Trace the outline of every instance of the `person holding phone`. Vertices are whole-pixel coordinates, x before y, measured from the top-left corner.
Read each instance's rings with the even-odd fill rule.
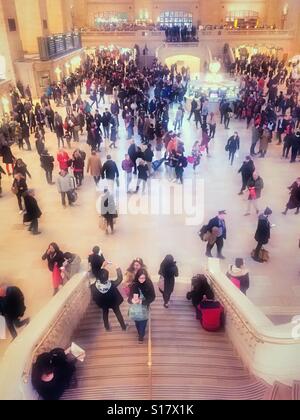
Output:
[[[155,293],[154,286],[146,270],[141,268],[137,273],[134,281],[130,289],[130,292],[128,302],[131,305],[129,311],[129,318],[133,320],[135,323],[138,334],[139,339],[139,343],[143,344],[145,336],[147,325],[149,317],[149,311],[151,303],[153,303],[156,297]]]

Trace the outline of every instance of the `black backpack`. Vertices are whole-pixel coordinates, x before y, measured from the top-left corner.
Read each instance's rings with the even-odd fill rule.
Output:
[[[186,157],[183,157],[182,160],[182,164],[183,168],[187,168],[188,166],[188,161]]]
[[[204,236],[207,232],[208,230],[208,226],[206,225],[204,225],[199,232],[199,235],[202,241],[204,241]]]

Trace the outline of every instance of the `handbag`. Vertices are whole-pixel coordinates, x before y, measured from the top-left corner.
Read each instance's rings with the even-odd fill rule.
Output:
[[[239,279],[234,277],[231,277],[231,281],[233,284],[234,285],[240,290],[241,288],[241,283]]]
[[[165,280],[163,276],[161,274],[160,276],[158,286],[159,290],[162,292],[164,292],[165,288]]]
[[[78,195],[76,191],[74,190],[70,192],[70,199],[72,203],[75,203],[78,199]]]
[[[129,308],[128,316],[130,320],[137,322],[141,321],[145,321],[149,319],[149,313],[148,309],[145,305],[139,304],[131,304]]]

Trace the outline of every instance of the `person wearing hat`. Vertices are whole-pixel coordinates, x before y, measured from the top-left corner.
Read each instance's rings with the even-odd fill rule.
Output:
[[[260,257],[260,252],[262,249],[263,245],[264,245],[268,244],[271,236],[271,225],[269,220],[269,216],[273,214],[271,209],[267,207],[264,212],[264,213],[259,216],[258,225],[257,230],[255,235],[255,239],[257,242],[257,246],[254,252],[253,257],[254,261],[262,263],[263,261]]]
[[[207,257],[212,258],[211,252],[215,244],[217,246],[218,258],[225,259],[225,258],[222,254],[222,250],[224,245],[224,241],[227,237],[227,232],[225,220],[226,211],[222,209],[215,218],[211,219],[207,227],[207,231],[211,234],[208,241],[206,255]]]
[[[249,271],[248,270],[245,266],[244,261],[242,258],[237,258],[234,265],[230,265],[227,273],[227,277],[237,286],[238,286],[241,292],[246,295],[250,285]]]

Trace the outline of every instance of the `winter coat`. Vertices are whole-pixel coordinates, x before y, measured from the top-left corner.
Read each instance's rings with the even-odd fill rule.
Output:
[[[240,149],[240,138],[238,136],[236,137],[233,136],[229,138],[228,142],[226,147],[229,152],[235,152]]]
[[[166,264],[162,263],[158,274],[164,278],[164,293],[168,295],[173,293],[175,285],[175,277],[179,276],[178,268],[175,261],[170,263],[166,263]]]
[[[49,171],[53,171],[54,167],[54,157],[48,154],[42,153],[40,157],[41,166],[44,170]]]
[[[262,151],[264,152],[268,150],[268,147],[270,142],[272,138],[272,132],[266,129],[263,132],[262,136],[260,140],[260,151]]]
[[[55,252],[54,254],[47,254],[47,250],[43,256],[42,255],[42,260],[47,260],[48,264],[49,271],[52,272],[56,263],[58,268],[64,267],[63,266],[65,260],[64,255],[62,251]]]
[[[144,151],[143,156],[144,154],[144,160],[147,162],[152,162],[153,160],[154,155],[153,151],[149,148],[148,148]]]
[[[8,287],[6,291],[5,297],[1,299],[1,309],[2,315],[12,320],[16,320],[23,317],[26,311],[26,307],[24,301],[24,296],[20,289],[16,287]]]
[[[24,222],[30,222],[41,217],[42,213],[35,198],[29,194],[25,194],[24,197],[24,201],[26,213],[24,215]]]
[[[115,162],[111,160],[109,160],[104,163],[104,164],[101,171],[102,179],[115,180],[115,178],[119,178],[119,172],[117,166]]]
[[[117,271],[117,280],[113,281],[109,281],[106,283],[102,283],[98,280],[91,286],[91,290],[93,299],[99,308],[106,309],[114,308],[120,306],[124,300],[119,291],[118,287],[121,283],[123,279],[122,271],[119,268]]]
[[[152,302],[156,299],[155,290],[153,284],[151,280],[146,280],[146,282],[142,284],[138,281],[134,281],[130,288],[129,298],[128,300],[129,304],[132,304],[132,300],[135,294],[139,296],[140,297],[142,292],[144,299],[142,303],[143,305],[149,307]]]
[[[295,182],[289,188],[291,192],[290,200],[289,201],[287,205],[287,208],[291,210],[300,207],[300,187],[297,182]]]
[[[102,169],[102,165],[100,157],[96,155],[92,155],[89,159],[88,161],[87,172],[91,174],[91,176],[96,177],[100,177],[101,175]]]
[[[227,232],[225,220],[223,221],[217,217],[215,217],[209,221],[209,223],[207,227],[207,231],[212,232],[213,230],[213,228],[217,228],[221,227],[221,224],[224,223],[223,228],[223,236],[222,234],[223,239],[226,239],[227,237]]]
[[[59,164],[60,170],[68,170],[69,166],[70,157],[69,156],[66,152],[62,153],[59,153],[57,156],[57,160]]]
[[[103,264],[105,261],[105,259],[102,253],[101,253],[98,255],[92,254],[89,256],[88,261],[91,267],[92,274],[93,274],[95,278],[99,279],[99,275],[100,275]]]
[[[264,245],[268,244],[271,234],[271,227],[270,223],[268,219],[265,215],[261,214],[259,218],[257,230],[255,236],[255,240],[260,243]]]
[[[245,161],[239,171],[239,174],[240,172],[242,176],[243,182],[247,183],[252,177],[253,174],[255,170],[255,166],[253,161],[251,160],[249,161]]]
[[[75,189],[75,184],[74,177],[73,177],[69,174],[64,175],[66,176],[59,175],[57,179],[57,184],[58,192],[61,193],[66,193]]]
[[[132,173],[132,168],[133,170],[134,166],[133,162],[129,159],[130,160],[126,159],[122,162],[122,169],[127,173]]]
[[[15,157],[13,155],[11,150],[9,146],[5,145],[1,147],[1,154],[3,158],[3,163],[6,164],[13,164],[14,160],[15,162]]]
[[[138,179],[140,179],[147,182],[149,174],[149,170],[147,165],[143,165],[141,164],[137,167],[138,173]]]

